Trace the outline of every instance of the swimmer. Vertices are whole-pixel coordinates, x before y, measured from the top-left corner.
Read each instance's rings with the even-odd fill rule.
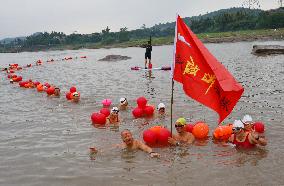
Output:
[[[72,95],[72,101],[76,103],[78,103],[80,100],[80,96],[78,92],[73,92]]]
[[[10,79],[10,83],[13,84],[14,83],[13,79]]]
[[[253,123],[252,117],[249,115],[245,115],[242,120],[239,120],[244,124],[244,128],[246,132],[247,130],[249,133],[252,129]]]
[[[124,98],[120,98],[119,109],[120,110],[126,110],[128,105],[128,103],[127,99],[123,97]]]
[[[140,150],[148,153],[152,158],[155,157],[160,157],[160,154],[157,153],[152,150],[152,148],[151,148],[142,142],[142,141],[134,139],[130,130],[126,129],[121,132],[121,138],[123,142],[122,144],[118,144],[111,147],[110,149],[117,148],[125,149],[129,151],[131,151]],[[92,147],[91,146],[90,151],[93,155],[99,151],[103,152],[102,151],[104,150],[99,150],[94,147]]]
[[[110,124],[119,125],[120,120],[119,115],[119,109],[117,107],[113,107],[111,110],[110,115],[106,118],[107,120],[106,124]]]
[[[31,79],[28,81],[28,87],[31,88],[35,88],[36,86],[34,84]]]
[[[160,116],[164,116],[165,114],[165,105],[162,103],[160,103],[157,108],[158,110],[158,115]]]
[[[54,92],[53,96],[58,97],[60,97],[60,89],[57,87],[56,86]]]
[[[239,120],[235,120],[233,126],[233,133],[229,139],[229,143],[230,142],[236,145],[237,148],[243,148],[247,149],[254,148],[257,144],[263,146],[264,146],[267,144],[265,139],[259,137],[257,133],[255,133],[255,131],[248,132],[246,131],[243,123]]]
[[[188,145],[193,143],[195,139],[195,138],[191,133],[187,132],[185,128],[186,124],[186,120],[184,118],[180,118],[176,121],[175,126],[177,133],[178,134],[174,135],[173,136],[168,138],[168,142],[173,145],[177,146],[184,145]]]
[[[160,157],[160,154],[153,152],[152,148],[151,148],[145,144],[141,141],[134,139],[131,132],[127,129],[126,129],[121,132],[121,138],[123,142],[123,144],[121,144],[121,146],[123,149],[132,150],[130,151],[137,150],[141,150],[145,152],[149,153],[150,157]]]
[[[266,145],[267,143],[267,141],[265,135],[265,127],[263,123],[259,122],[255,122],[253,125],[252,129],[252,133],[255,133],[253,134],[258,136],[260,141],[262,141],[262,143]]]

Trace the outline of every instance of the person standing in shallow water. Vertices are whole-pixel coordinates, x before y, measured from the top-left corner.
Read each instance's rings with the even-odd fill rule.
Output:
[[[152,48],[151,41],[148,41],[148,44],[146,45],[145,60],[145,69],[147,69],[147,64],[149,60],[149,62],[148,67],[151,68],[152,68],[151,57]]]

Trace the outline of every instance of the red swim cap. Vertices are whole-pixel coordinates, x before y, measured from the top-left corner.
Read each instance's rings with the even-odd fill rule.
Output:
[[[263,123],[261,122],[255,122],[253,126],[253,128],[256,132],[260,133],[264,133],[265,127]]]

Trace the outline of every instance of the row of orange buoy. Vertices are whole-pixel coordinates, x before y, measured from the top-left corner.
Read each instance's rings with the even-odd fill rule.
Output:
[[[3,68],[2,71],[6,71],[7,75],[7,78],[10,79],[10,83],[19,83],[19,86],[25,88],[36,88],[38,92],[46,92],[48,96],[53,96],[51,95],[59,96],[60,94],[60,89],[57,87],[48,83],[41,84],[41,83],[37,81],[33,82],[31,79],[26,81],[21,81],[23,80],[22,76],[18,76],[15,74],[15,70],[16,71],[24,69],[17,64],[9,64],[9,67],[7,68]],[[80,93],[78,92],[76,92],[76,87],[71,87],[69,92],[66,95],[67,100],[72,100],[70,101],[78,102],[80,98]],[[43,64],[43,62],[40,58],[39,60],[37,60],[35,64],[38,66]],[[71,57],[65,57],[65,58],[61,60],[69,60],[73,58]],[[50,59],[52,60],[47,60],[47,62],[52,62],[56,60]],[[25,66],[28,67],[32,67],[32,64],[29,64]],[[86,56],[82,56],[81,58],[86,58]]]

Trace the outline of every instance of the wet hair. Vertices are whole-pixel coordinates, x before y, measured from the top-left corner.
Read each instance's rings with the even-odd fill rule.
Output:
[[[130,132],[130,133],[132,132],[128,129],[123,129],[125,130],[121,131],[121,135],[125,132]]]

